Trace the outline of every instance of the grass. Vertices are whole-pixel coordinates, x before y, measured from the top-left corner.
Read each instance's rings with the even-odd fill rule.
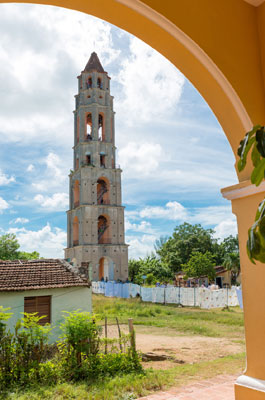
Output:
[[[182,308],[175,305],[164,305],[149,303],[144,303],[139,299],[125,299],[107,298],[102,295],[93,295],[93,312],[103,319],[106,315],[110,322],[115,323],[114,318],[118,316],[120,323],[127,323],[128,318],[133,318],[134,324],[140,325],[171,328],[182,334],[200,335],[204,336],[215,337],[242,338],[244,334],[243,312],[237,307],[226,309],[203,310],[198,308]]]
[[[25,400],[66,400],[70,399],[87,400],[132,400],[146,395],[151,391],[165,389],[170,386],[179,386],[203,379],[209,378],[223,374],[234,374],[242,371],[245,364],[245,353],[229,356],[212,361],[190,364],[180,365],[167,370],[147,370],[145,375],[136,375],[118,376],[112,379],[106,379],[89,386],[85,383],[73,384],[69,383],[59,384],[55,386],[31,388],[25,391],[19,391],[5,395],[4,399]]]

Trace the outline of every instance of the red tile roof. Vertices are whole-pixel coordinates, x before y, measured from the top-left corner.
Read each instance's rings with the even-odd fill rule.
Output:
[[[87,279],[73,271],[73,268],[70,264],[63,260],[55,259],[42,259],[40,260],[24,260],[6,261],[0,260],[0,291],[20,291],[37,289],[60,288],[82,286],[90,287],[91,283]]]

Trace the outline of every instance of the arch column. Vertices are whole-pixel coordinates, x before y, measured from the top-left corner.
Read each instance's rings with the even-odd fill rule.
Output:
[[[265,198],[265,180],[258,188],[249,181],[244,181],[236,185],[222,189],[223,196],[232,201],[232,210],[237,218],[240,253],[241,274],[242,278],[243,300],[245,327],[247,362],[247,368],[243,375],[238,378],[235,385],[236,400],[260,400],[265,398],[265,265],[261,263],[252,264],[247,255],[246,244],[248,236],[248,230],[253,223],[258,205]]]

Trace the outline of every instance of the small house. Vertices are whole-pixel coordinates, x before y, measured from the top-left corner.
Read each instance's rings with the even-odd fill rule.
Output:
[[[22,317],[24,312],[30,313],[37,312],[41,316],[46,316],[40,322],[40,324],[50,323],[54,328],[51,335],[51,342],[56,340],[60,333],[59,324],[64,320],[63,315],[63,311],[73,311],[78,309],[91,312],[92,308],[91,288],[91,284],[85,276],[78,273],[73,266],[63,260],[57,259],[42,259],[38,260],[30,260],[0,261],[0,304],[5,308],[9,307],[13,315],[8,321],[8,328],[13,331],[18,319]]]

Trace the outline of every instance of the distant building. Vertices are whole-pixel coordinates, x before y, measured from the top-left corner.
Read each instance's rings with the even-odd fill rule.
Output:
[[[79,309],[92,312],[91,289],[91,284],[85,277],[80,275],[72,266],[63,260],[55,259],[43,259],[41,260],[32,260],[0,261],[0,303],[4,308],[9,307],[13,315],[8,321],[8,328],[13,331],[18,319],[22,317],[24,312],[32,313],[37,311],[40,316],[46,316],[40,322],[40,324],[51,323],[52,326],[57,326],[52,331],[51,341],[55,341],[58,337],[60,332],[59,325],[63,320],[63,311],[73,311]]]
[[[78,94],[76,98],[76,107],[74,113],[74,161],[73,170],[70,175],[70,208],[68,212],[67,245],[65,252],[65,258],[73,263],[76,267],[81,269],[90,279],[95,281],[103,279],[114,280],[119,279],[125,281],[128,276],[128,247],[125,243],[124,226],[124,210],[121,199],[121,168],[116,164],[115,129],[113,105],[113,98],[110,93],[110,78],[103,68],[96,53],[92,53],[90,58],[84,70],[78,78]]]
[[[202,276],[199,278],[193,278],[185,279],[185,272],[181,271],[175,274],[175,282],[177,286],[189,287],[190,286],[199,286],[203,285],[208,286],[209,282],[208,277],[204,276]],[[214,283],[220,287],[218,288],[231,287],[232,283],[232,275],[231,271],[222,266],[215,266],[214,268],[216,273],[216,277],[215,278]],[[240,274],[237,278],[237,282],[241,284],[241,276]]]

